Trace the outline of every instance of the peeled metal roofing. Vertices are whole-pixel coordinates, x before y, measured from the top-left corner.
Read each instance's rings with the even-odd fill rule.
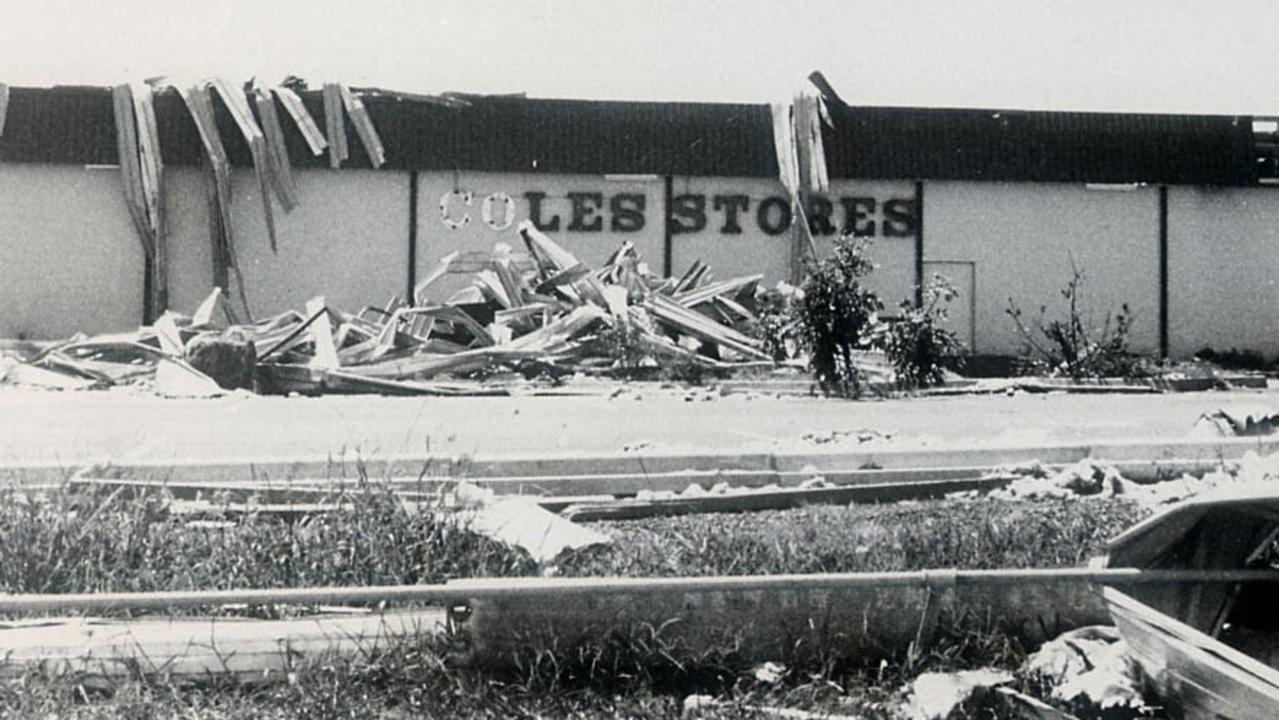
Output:
[[[1257,172],[1250,116],[1206,116],[907,108],[834,108],[834,127],[824,131],[830,176],[850,178],[1231,185],[1255,185]],[[777,174],[769,112],[766,105],[526,99],[521,97],[459,96],[453,103],[383,91],[364,91],[364,101],[386,147],[387,168],[510,172],[749,177],[772,177]],[[91,87],[12,88],[5,131],[0,140],[0,161],[111,164],[117,161],[110,89]],[[199,138],[177,95],[168,91],[155,101],[165,165],[196,164],[200,153]],[[249,165],[249,154],[227,111],[218,103],[218,123],[233,164]],[[325,167],[326,159],[311,157],[299,133],[285,122],[292,163],[302,167]],[[323,126],[323,104],[319,91],[304,91],[302,100]],[[352,135],[350,168],[370,167],[357,138]]]

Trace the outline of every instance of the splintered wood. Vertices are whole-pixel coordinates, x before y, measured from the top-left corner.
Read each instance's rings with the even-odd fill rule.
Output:
[[[679,280],[652,275],[631,243],[625,243],[599,268],[593,268],[525,221],[517,230],[527,254],[502,245],[487,257],[469,254],[464,261],[474,280],[470,286],[443,299],[430,293],[438,281],[464,264],[460,253],[450,253],[414,287],[414,297],[347,313],[318,296],[305,304],[304,312],[290,311],[250,323],[237,319],[218,289],[190,316],[167,312],[152,325],[122,338],[99,338],[55,348],[32,361],[37,368],[74,377],[76,383],[59,383],[39,373],[10,373],[8,383],[27,378],[49,387],[99,386],[154,379],[159,367],[164,380],[179,377],[161,359],[182,360],[184,350],[195,335],[214,333],[254,346],[257,389],[271,393],[493,394],[495,385],[471,383],[469,392],[457,383],[515,372],[526,378],[556,378],[575,373],[609,373],[619,369],[656,368],[673,361],[717,370],[772,365],[759,342],[744,332],[754,320],[759,275],[716,281],[708,267],[699,261]],[[206,93],[184,92],[195,117],[208,119]],[[141,182],[125,185],[140,221],[146,221]],[[205,148],[217,166],[225,153],[211,135]],[[118,110],[125,115],[134,107],[122,90]],[[130,349],[118,361],[105,350],[118,350],[122,341]]]

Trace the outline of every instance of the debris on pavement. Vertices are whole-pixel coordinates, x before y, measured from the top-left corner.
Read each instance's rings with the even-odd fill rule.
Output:
[[[1224,410],[1219,410],[1213,413],[1206,413],[1200,416],[1197,425],[1205,425],[1216,430],[1217,434],[1224,437],[1249,437],[1271,435],[1279,429],[1279,414],[1254,415],[1250,414],[1243,417],[1242,421]]]
[[[1029,501],[1087,497],[1104,498],[1122,498],[1147,508],[1155,508],[1189,498],[1221,483],[1233,481],[1233,475],[1223,471],[1210,472],[1201,477],[1185,474],[1181,476],[1149,483],[1140,483],[1127,479],[1114,467],[1102,461],[1086,459],[1057,470],[1045,467],[1037,463],[1011,468],[1002,468],[997,474],[1012,475],[1014,479],[1002,487],[989,491],[986,496],[996,500]],[[975,495],[979,491],[965,491],[964,495]]]
[[[1146,707],[1139,689],[1139,681],[1132,672],[1127,657],[1127,647],[1116,629],[1109,626],[1087,626],[1070,631],[1045,644],[1027,659],[1022,668],[1022,673],[1043,688],[1048,699],[1059,701],[1079,714],[1094,707],[1106,712],[1113,708],[1125,708],[1136,713]]]
[[[893,431],[884,432],[867,428],[862,428],[855,430],[818,430],[806,432],[801,435],[801,440],[807,443],[815,445],[837,445],[841,444],[858,445],[872,443],[886,443],[891,441],[895,435]]]
[[[566,551],[611,543],[611,538],[606,534],[580,526],[539,506],[535,498],[516,495],[498,496],[494,491],[467,483],[460,483],[453,491],[453,501],[458,507],[467,529],[529,552],[530,557],[544,567],[548,567]]]
[[[979,669],[953,672],[931,672],[920,674],[906,687],[906,698],[902,708],[902,716],[911,720],[948,720],[961,707],[979,694],[989,694],[992,688],[1010,683],[1014,680],[1012,672],[990,669]]]
[[[1084,460],[1054,472],[1037,465],[1012,470],[1019,476],[1005,487],[992,491],[991,496],[997,499],[1036,500],[1054,498],[1066,498],[1080,496],[1107,496],[1122,494],[1124,480],[1113,467],[1092,460]]]
[[[75,338],[49,347],[29,361],[5,360],[0,382],[55,388],[101,387],[152,381],[161,360],[176,362],[225,389],[252,388],[265,393],[475,394],[478,388],[447,382],[513,372],[527,380],[685,365],[696,372],[773,367],[772,359],[746,331],[753,321],[758,275],[716,281],[705,265],[677,279],[653,275],[631,243],[624,243],[601,268],[591,268],[526,221],[517,229],[528,253],[520,256],[501,243],[474,276],[472,285],[442,300],[430,297],[431,285],[449,272],[458,254],[447,255],[417,286],[409,303],[394,298],[383,307],[367,307],[353,314],[334,308],[320,296],[308,302],[303,312],[289,311],[254,322],[238,318],[218,288],[190,317],[167,312],[152,325],[118,335]]]
[[[1140,693],[1140,684],[1127,658],[1127,647],[1113,626],[1085,626],[1065,633],[1045,643],[1014,672],[992,669],[922,673],[903,689],[900,715],[911,720],[947,720],[951,718],[987,716],[1041,718],[1045,720],[1068,720],[1079,717],[1135,718],[1149,715],[1151,710]],[[1012,714],[1001,712],[1006,707]]]

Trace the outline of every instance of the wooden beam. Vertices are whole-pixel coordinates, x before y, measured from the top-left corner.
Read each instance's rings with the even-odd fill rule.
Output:
[[[148,322],[161,315],[168,309],[168,244],[167,240],[164,183],[164,173],[156,115],[153,102],[153,89],[148,84],[138,83],[131,88],[137,128],[137,144],[141,183],[142,198],[148,224],[148,230],[153,251],[150,260],[151,275],[149,284],[150,294],[148,302],[149,313]]]
[[[318,156],[328,147],[328,143],[318,127],[314,119],[306,108],[299,96],[290,89],[283,87],[277,87],[273,90],[294,121],[307,143],[310,150],[314,156]]]
[[[273,166],[269,176],[276,195],[286,213],[290,212],[298,206],[297,187],[293,175],[285,137],[273,97],[269,91],[260,87],[255,87],[254,96],[268,156]]]
[[[310,300],[306,304],[306,312],[313,320],[309,325],[310,334],[314,344],[314,351],[313,358],[309,364],[314,368],[329,369],[340,367],[340,363],[333,337],[332,325],[328,315],[327,305],[323,297],[319,296]]]
[[[329,148],[330,165],[332,169],[340,169],[342,162],[347,160],[349,156],[340,90],[336,84],[326,83],[322,92],[324,101],[326,130]]]
[[[347,86],[339,84],[338,89],[343,105],[365,149],[373,168],[378,170],[385,162],[385,151],[380,138],[364,104],[360,98],[351,92]]]
[[[270,181],[267,176],[272,172],[272,161],[268,156],[262,131],[254,118],[243,93],[230,85],[225,79],[215,78],[206,83],[210,87],[217,90],[241,132],[250,149],[263,205],[263,218],[267,229],[270,246],[273,253],[278,252],[277,236],[271,202]]]

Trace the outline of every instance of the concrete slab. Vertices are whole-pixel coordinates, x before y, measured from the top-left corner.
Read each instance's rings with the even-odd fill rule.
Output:
[[[395,398],[367,397],[282,398],[240,395],[208,400],[167,400],[125,391],[83,392],[0,391],[0,467],[29,468],[54,477],[99,462],[170,467],[193,463],[237,468],[241,476],[252,476],[255,467],[273,467],[292,477],[315,476],[315,468],[332,467],[334,474],[351,476],[361,460],[373,466],[391,459],[431,457],[442,463],[499,465],[506,458],[523,468],[519,474],[546,474],[529,465],[538,459],[635,456],[635,472],[661,471],[647,463],[650,456],[717,455],[717,463],[754,469],[770,458],[789,458],[781,470],[802,470],[805,454],[864,453],[875,463],[884,453],[1036,446],[1112,445],[1125,440],[1191,438],[1200,415],[1221,409],[1240,414],[1279,411],[1279,391],[1263,390],[1144,396],[1086,396],[1061,394],[923,398],[855,402],[796,397],[721,396],[710,390],[663,391],[631,388],[614,397]],[[863,428],[889,437],[859,442],[856,431]]]

